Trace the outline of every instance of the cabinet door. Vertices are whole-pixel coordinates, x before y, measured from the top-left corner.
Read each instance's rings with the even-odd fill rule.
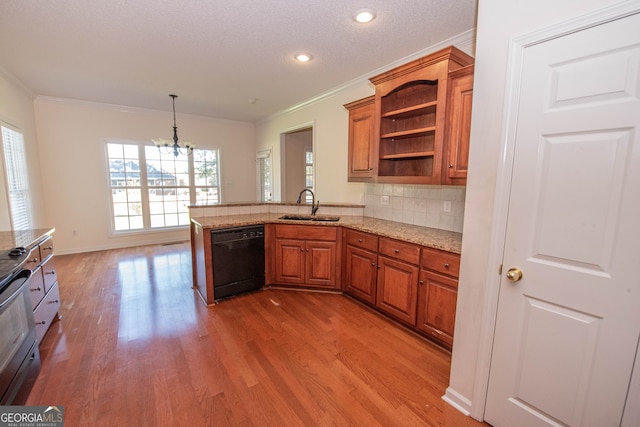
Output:
[[[304,280],[305,262],[304,264],[305,254],[305,250],[304,241],[285,239],[276,239],[275,244],[275,279],[277,283],[290,284],[303,284]]]
[[[449,74],[449,83],[446,142],[443,184],[465,185],[467,176],[469,151],[470,134],[473,88],[473,65],[455,71]]]
[[[379,309],[400,320],[414,326],[416,321],[416,313],[418,286],[418,267],[382,256],[378,256],[377,295],[376,305]]]
[[[310,286],[317,287],[336,288],[338,284],[336,277],[337,243],[333,242],[307,241],[305,249],[305,262],[306,266],[305,271],[305,283]]]
[[[420,273],[418,314],[417,324],[417,328],[450,347],[452,346],[454,329],[457,294],[457,280],[428,271],[422,270]]]
[[[348,163],[349,164],[348,177],[348,181],[358,181],[369,180],[375,175],[374,138],[374,118],[375,112],[374,97],[372,96],[362,100],[356,101],[345,106],[349,111]]]
[[[372,304],[375,304],[376,295],[377,267],[377,254],[354,246],[348,245],[346,251],[346,263],[345,292],[349,294]]]

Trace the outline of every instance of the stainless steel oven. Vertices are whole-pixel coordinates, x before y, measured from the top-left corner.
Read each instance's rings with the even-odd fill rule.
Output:
[[[24,252],[19,255],[0,254],[0,269],[4,266],[5,270],[0,270],[0,405],[23,405],[40,370],[40,358],[38,349],[33,311],[28,283],[31,275],[31,270],[21,268],[28,255],[28,250],[25,257]],[[9,266],[14,267],[8,271]]]

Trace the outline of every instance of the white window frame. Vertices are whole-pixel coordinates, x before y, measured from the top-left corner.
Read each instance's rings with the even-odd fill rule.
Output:
[[[154,186],[149,185],[147,173],[147,160],[144,151],[148,149],[159,150],[147,142],[126,140],[109,139],[104,141],[107,190],[107,195],[109,199],[111,234],[116,235],[147,233],[188,228],[189,224],[188,220],[182,224],[159,226],[152,226],[152,217],[150,196],[151,190],[158,189],[175,190],[177,195],[179,189],[188,189],[188,199],[183,203],[192,205],[197,203],[196,193],[202,189],[203,185],[196,185],[194,162],[194,155],[185,156],[188,163],[188,173],[184,175],[188,184],[178,182],[174,184]],[[137,160],[139,164],[139,185],[123,186],[122,188],[138,189],[140,193],[139,201],[140,205],[140,213],[142,224],[141,228],[127,229],[118,229],[116,225],[116,215],[113,194],[113,190],[121,187],[113,185],[111,178],[109,150],[109,144],[125,145],[137,148]],[[221,203],[220,182],[221,184],[220,150],[216,148],[208,148],[199,150],[215,151],[217,160],[216,164],[217,184],[208,186],[208,188],[213,188],[217,191],[218,199],[217,203]],[[172,213],[163,211],[164,220]],[[131,218],[130,214],[123,217]],[[178,212],[177,216],[184,215]],[[177,202],[180,203],[179,196]]]
[[[2,142],[2,159],[4,166],[4,170],[7,196],[9,208],[9,213],[13,230],[24,230],[33,228],[34,223],[26,151],[24,136],[21,130],[4,122],[0,122],[0,139]]]

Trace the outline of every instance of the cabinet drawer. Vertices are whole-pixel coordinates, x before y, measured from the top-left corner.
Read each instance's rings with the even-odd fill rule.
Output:
[[[55,259],[51,256],[41,267],[43,277],[44,285],[44,291],[48,292],[51,287],[56,283],[57,279],[55,264]]]
[[[459,277],[460,261],[460,255],[448,252],[430,248],[423,248],[422,253],[421,264],[422,268],[428,269],[448,275],[457,278]]]
[[[420,247],[414,244],[408,243],[386,238],[380,238],[379,247],[379,254],[405,261],[418,266],[420,259]]]
[[[39,249],[40,259],[42,261],[53,255],[54,251],[53,240],[52,238],[48,238],[43,242],[39,245]]]
[[[351,230],[347,230],[346,236],[347,244],[355,246],[372,251],[377,251],[378,247],[378,237],[367,233]]]
[[[44,284],[42,270],[39,266],[32,274],[29,280],[28,285],[30,293],[30,297],[33,309],[35,309],[45,296]]]
[[[299,239],[308,240],[337,241],[337,227],[325,226],[299,225],[276,225],[275,232],[276,238]]]
[[[60,307],[60,300],[57,282],[46,295],[34,312],[34,316],[36,328],[36,332],[38,341],[40,343],[44,335],[50,326],[54,318]]]

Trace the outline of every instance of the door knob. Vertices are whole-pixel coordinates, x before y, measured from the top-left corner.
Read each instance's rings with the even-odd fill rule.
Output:
[[[523,276],[523,271],[518,268],[511,268],[507,271],[506,276],[506,278],[511,281],[515,282],[520,281]]]

